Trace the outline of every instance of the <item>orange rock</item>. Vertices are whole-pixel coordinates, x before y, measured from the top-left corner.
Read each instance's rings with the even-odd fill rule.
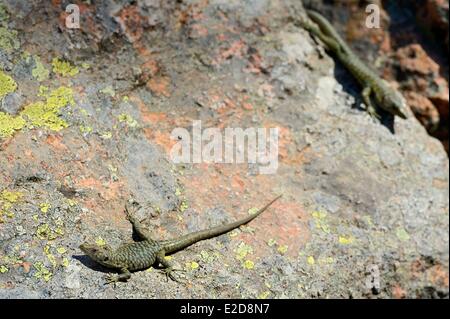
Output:
[[[426,127],[430,131],[435,130],[439,124],[440,120],[440,117],[437,109],[429,99],[423,95],[417,93],[412,91],[403,92],[408,104],[415,115],[425,128]]]

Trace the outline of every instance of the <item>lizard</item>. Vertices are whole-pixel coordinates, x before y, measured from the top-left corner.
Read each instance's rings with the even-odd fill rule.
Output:
[[[361,60],[350,48],[326,18],[316,11],[310,10],[305,10],[309,19],[304,18],[300,19],[300,25],[311,34],[319,38],[325,46],[325,49],[333,53],[350,72],[361,86],[363,89],[361,94],[364,102],[367,107],[367,112],[374,118],[381,119],[377,111],[377,106],[395,116],[398,116],[403,119],[407,119],[407,109],[404,99],[399,92],[391,87],[388,82],[378,76],[376,72],[366,65]]]
[[[93,260],[107,268],[111,269],[118,270],[120,274],[108,274],[106,280],[106,284],[113,283],[119,281],[127,281],[131,276],[131,272],[147,269],[156,264],[160,264],[167,278],[178,281],[172,273],[177,270],[182,271],[173,267],[172,263],[165,258],[168,255],[184,249],[192,245],[197,242],[219,236],[243,225],[251,221],[257,217],[283,195],[279,195],[255,213],[244,218],[231,223],[187,234],[178,238],[166,240],[154,240],[146,228],[130,212],[126,204],[125,209],[127,217],[141,241],[121,244],[118,248],[114,250],[108,245],[99,246],[88,242],[83,243],[79,247],[83,252]]]

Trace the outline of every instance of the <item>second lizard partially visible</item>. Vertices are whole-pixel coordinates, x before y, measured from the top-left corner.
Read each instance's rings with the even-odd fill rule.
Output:
[[[407,119],[407,109],[403,97],[384,80],[380,78],[377,74],[363,63],[352,51],[329,22],[320,13],[310,10],[306,10],[308,16],[311,21],[307,19],[302,19],[300,23],[307,31],[316,36],[323,42],[327,50],[331,51],[352,74],[363,88],[362,95],[364,102],[367,106],[367,110],[371,116],[379,118],[375,105],[386,111],[403,119]]]
[[[85,243],[80,245],[80,249],[96,262],[108,268],[118,270],[121,274],[108,276],[107,283],[122,281],[127,281],[131,276],[131,271],[142,270],[150,267],[155,264],[161,264],[164,270],[165,274],[173,280],[176,280],[173,274],[174,268],[165,256],[181,250],[199,241],[219,236],[249,222],[258,216],[263,212],[273,203],[282,196],[280,195],[271,201],[257,212],[242,219],[229,224],[223,225],[185,235],[175,239],[167,240],[154,240],[148,232],[138,220],[131,214],[126,205],[127,217],[132,224],[137,234],[143,240],[141,241],[123,244],[115,250],[106,245],[102,246],[95,244]]]

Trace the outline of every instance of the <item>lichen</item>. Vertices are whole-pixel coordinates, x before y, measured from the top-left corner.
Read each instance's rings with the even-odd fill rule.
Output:
[[[42,203],[38,206],[40,207],[40,211],[45,214],[45,212],[46,214],[51,207],[51,204],[47,203]]]
[[[278,252],[283,255],[287,252],[288,248],[288,246],[286,245],[280,245],[277,249]]]
[[[193,261],[188,263],[187,264],[188,268],[192,269],[193,270],[197,269],[199,268],[199,264],[197,262]]]
[[[38,226],[36,231],[36,235],[39,239],[46,240],[53,240],[65,234],[64,233],[62,226],[57,226],[56,228],[52,228],[47,224],[45,223]]]
[[[70,62],[61,60],[55,57],[52,61],[53,71],[54,73],[59,74],[63,76],[74,76],[79,73],[79,69],[71,64]]]
[[[184,200],[183,200],[180,205],[180,209],[179,207],[181,213],[182,213],[187,210],[189,206],[188,205],[186,201]]]
[[[19,192],[15,192],[6,190],[3,190],[0,194],[0,223],[3,223],[4,221],[3,217],[5,216],[9,218],[14,218],[14,213],[10,210],[13,206],[13,204],[20,200],[23,195]]]
[[[408,233],[405,229],[401,227],[397,227],[396,230],[396,234],[397,238],[401,241],[408,241],[410,239],[410,235]]]
[[[38,56],[34,56],[35,66],[32,70],[32,76],[40,82],[45,80],[49,78],[49,70],[46,68],[45,67]]]
[[[353,243],[354,242],[354,238],[351,236],[345,236],[341,235],[338,240],[340,244],[344,245],[348,245]]]
[[[321,230],[325,233],[330,233],[331,231],[329,225],[328,227],[327,218],[327,213],[322,211],[316,211],[312,213],[312,215],[315,221],[316,228],[320,229]]]
[[[98,236],[95,241],[96,244],[100,247],[106,245],[106,242],[102,237]]]
[[[131,127],[135,127],[139,124],[138,123],[132,116],[125,113],[123,113],[118,116],[119,123],[120,122],[125,122]]]
[[[254,262],[250,260],[246,260],[243,264],[243,267],[246,269],[250,270],[254,268]]]
[[[0,71],[0,100],[4,98],[6,95],[15,91],[17,87],[17,83],[8,75],[1,70]]]
[[[257,299],[267,299],[270,294],[270,291],[263,291],[265,292],[261,292],[258,296]]]
[[[6,138],[12,136],[15,132],[16,131],[20,130],[25,126],[26,122],[22,117],[18,116],[12,116],[3,112],[0,112],[0,138]]]
[[[68,123],[59,117],[61,108],[67,105],[75,105],[72,89],[65,87],[61,87],[54,90],[48,94],[45,103],[40,101],[31,104],[25,107],[23,111],[19,114],[23,117],[27,119],[28,127],[32,128],[37,127],[43,127],[54,131],[58,131],[64,128],[68,127]]]
[[[248,245],[243,242],[241,242],[238,247],[236,251],[236,258],[239,260],[243,260],[248,254],[253,252],[253,251],[252,247]]]
[[[100,90],[100,92],[106,95],[110,95],[111,97],[115,97],[115,93],[116,95],[114,88],[110,85]]]
[[[16,30],[10,30],[6,27],[0,26],[0,49],[4,50],[6,53],[10,54],[20,48],[20,43],[17,37],[18,33]]]
[[[42,279],[47,282],[51,279],[52,275],[52,273],[46,268],[42,262],[37,262],[34,264],[33,265],[36,270],[34,277],[38,279]]]

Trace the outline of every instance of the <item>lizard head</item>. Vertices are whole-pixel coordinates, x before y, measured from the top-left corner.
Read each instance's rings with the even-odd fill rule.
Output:
[[[92,259],[97,262],[104,266],[109,267],[113,267],[115,266],[112,260],[111,259],[111,254],[112,250],[111,249],[108,245],[100,246],[96,244],[83,243],[83,244],[78,247],[87,255]]]
[[[393,114],[398,116],[403,119],[407,118],[407,114],[406,104],[404,98],[395,90],[390,87],[386,87],[381,98],[381,103],[384,109]]]

